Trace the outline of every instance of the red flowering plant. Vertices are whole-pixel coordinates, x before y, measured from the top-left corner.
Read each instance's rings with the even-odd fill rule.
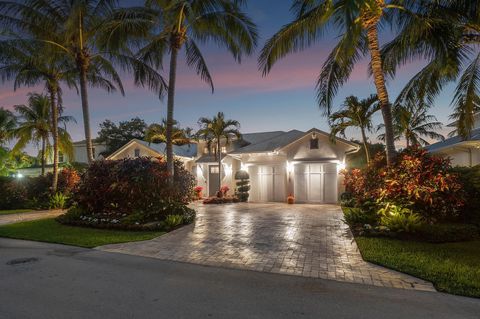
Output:
[[[450,172],[451,167],[449,159],[429,154],[425,150],[417,148],[409,148],[398,154],[395,164],[386,167],[384,155],[379,155],[363,170],[352,170],[345,173],[345,182],[346,190],[351,193],[359,206],[366,202],[375,202],[380,206],[384,203],[393,203],[400,206],[409,208],[418,213],[429,222],[452,219],[458,216],[464,204],[464,193],[457,175]]]
[[[220,190],[223,194],[225,196],[230,189],[227,185],[223,185],[220,189]]]

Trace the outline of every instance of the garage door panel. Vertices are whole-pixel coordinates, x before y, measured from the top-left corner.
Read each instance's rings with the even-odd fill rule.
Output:
[[[324,202],[327,203],[336,203],[337,201],[337,174],[336,172],[334,173],[325,173],[324,177],[325,179],[325,185],[324,196],[325,194]]]
[[[259,201],[267,202],[272,201],[284,201],[286,197],[285,192],[285,168],[280,165],[260,165],[258,168],[258,187],[257,191],[259,195]]]
[[[297,164],[295,167],[294,190],[297,201],[301,202],[324,203],[337,203],[337,165],[334,163],[309,163],[307,164]]]
[[[309,177],[308,184],[309,182],[308,192],[308,196],[307,200],[313,202],[321,202],[323,199],[323,190],[322,175],[319,173],[310,173],[308,177]]]

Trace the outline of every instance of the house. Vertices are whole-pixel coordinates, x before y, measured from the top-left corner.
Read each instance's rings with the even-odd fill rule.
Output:
[[[215,149],[209,149],[205,141],[183,146],[174,146],[174,154],[196,178],[198,185],[204,187],[204,196],[215,196],[220,187],[225,185],[229,187],[232,194],[236,184],[234,178],[236,171],[243,170],[249,172],[251,189],[249,200],[256,202],[284,202],[289,194],[294,195],[297,202],[312,203],[336,203],[342,191],[343,183],[339,172],[344,166],[346,154],[359,151],[359,145],[339,138],[334,144],[330,139],[330,134],[317,129],[312,129],[306,132],[292,130],[287,132],[279,131],[243,134],[240,140],[232,138],[228,145],[221,140],[222,165],[219,167]],[[138,140],[132,140],[111,155],[106,159],[119,159],[123,158],[145,156],[157,157],[165,155],[165,144],[151,144]],[[221,174],[221,183],[219,183],[219,174]]]
[[[458,135],[447,139],[441,142],[435,143],[425,147],[428,152],[445,156],[450,158],[453,166],[474,166],[480,164],[480,113],[475,114],[474,128],[471,133],[469,139],[464,139]],[[448,126],[455,126],[454,122]]]

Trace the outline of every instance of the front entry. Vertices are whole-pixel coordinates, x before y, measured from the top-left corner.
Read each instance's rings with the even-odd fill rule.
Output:
[[[209,196],[216,196],[216,194],[219,190],[220,189],[219,180],[219,174],[220,174],[218,165],[210,165],[209,168],[209,180],[208,178],[209,186]]]

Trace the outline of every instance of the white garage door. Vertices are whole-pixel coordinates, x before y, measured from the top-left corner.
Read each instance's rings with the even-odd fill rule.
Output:
[[[262,165],[258,167],[258,187],[257,192],[258,196],[258,200],[263,202],[276,201],[285,201],[286,197],[285,190],[285,168],[279,165],[279,166]]]
[[[337,165],[334,163],[313,163],[311,164],[297,164],[295,167],[295,174],[294,183],[295,197],[298,202],[325,203],[337,203]]]

